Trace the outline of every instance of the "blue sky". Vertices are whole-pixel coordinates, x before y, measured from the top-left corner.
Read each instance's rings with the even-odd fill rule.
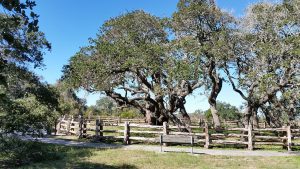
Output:
[[[52,51],[45,54],[44,59],[44,63],[46,66],[42,69],[34,70],[40,75],[49,83],[53,84],[60,78],[63,65],[67,64],[70,57],[78,51],[80,47],[88,45],[88,38],[95,36],[100,26],[108,19],[132,10],[141,9],[154,15],[162,17],[169,17],[176,9],[177,0],[84,0],[36,0],[37,5],[35,8],[36,13],[40,14],[40,30],[44,32],[47,38],[52,44]],[[217,0],[217,4],[223,9],[231,12],[236,16],[242,16],[247,5],[257,2],[259,0]],[[205,110],[209,108],[206,97],[195,94],[196,95],[188,97],[186,107],[188,112],[192,112],[197,109]],[[218,100],[227,102],[237,106],[242,105],[242,100],[237,94],[232,91],[230,86],[225,85],[219,96]],[[100,95],[89,95],[87,98],[88,105],[93,105]]]

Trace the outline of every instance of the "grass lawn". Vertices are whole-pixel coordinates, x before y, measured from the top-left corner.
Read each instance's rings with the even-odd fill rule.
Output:
[[[106,150],[83,148],[76,148],[70,147],[56,146],[55,150],[58,152],[61,158],[59,160],[51,161],[45,161],[38,163],[33,163],[26,166],[22,166],[19,168],[106,168],[111,169],[126,168],[130,169],[143,168],[155,168],[164,169],[168,168],[172,169],[177,168],[195,168],[208,169],[212,168],[227,169],[225,168],[232,169],[238,168],[249,169],[261,168],[268,169],[300,169],[300,157],[235,157],[219,156],[197,155],[192,155],[185,153],[164,153],[140,151],[128,151],[120,149],[110,149]],[[55,145],[44,145],[47,146],[53,146]]]

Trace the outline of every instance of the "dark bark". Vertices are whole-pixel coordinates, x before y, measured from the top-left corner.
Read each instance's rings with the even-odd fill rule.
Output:
[[[244,115],[244,119],[243,117],[244,121],[244,125],[249,125],[251,116],[252,108],[249,104],[248,104],[245,110]]]
[[[191,127],[190,129],[191,122],[190,118],[187,112],[186,111],[184,104],[185,104],[185,98],[179,98],[177,102],[177,107],[178,107],[180,112],[182,116],[182,121],[184,125],[186,130],[189,132],[191,132]]]
[[[209,101],[212,117],[213,117],[214,125],[215,128],[219,128],[221,125],[219,116],[217,108],[217,101],[216,101],[219,94],[222,88],[223,80],[220,78],[215,69],[215,62],[211,61],[210,63],[209,70],[209,76],[212,82],[212,86],[210,96],[209,94],[208,103]]]
[[[168,107],[165,106],[166,99],[165,95],[158,93],[154,90],[154,85],[161,83],[161,74],[156,74],[151,77],[156,84],[150,84],[142,73],[138,73],[141,84],[139,87],[135,88],[122,87],[123,90],[125,90],[125,93],[130,92],[133,97],[128,99],[127,95],[123,96],[120,94],[113,91],[105,91],[106,95],[110,97],[116,101],[120,107],[126,107],[130,106],[134,107],[138,109],[142,112],[145,117],[148,124],[157,125],[161,125],[165,122],[172,122],[179,127],[179,131],[186,131],[191,132],[190,125],[191,123],[190,118],[184,106],[186,101],[185,102],[185,97],[201,86],[202,86],[203,82],[197,81],[193,82],[183,81],[176,87],[172,88],[169,95],[168,100]],[[182,117],[181,120],[173,113],[179,112]],[[154,94],[155,98],[151,97],[150,91]],[[142,84],[145,84],[145,89]]]
[[[259,120],[257,114],[257,109],[256,111],[254,107],[254,111],[252,111],[252,115],[251,120],[252,118],[252,124],[253,128],[259,128]]]
[[[157,119],[154,114],[153,112],[155,111],[155,107],[152,105],[147,103],[146,105],[146,109],[145,113],[146,121],[149,125],[155,125],[153,124],[157,125]]]
[[[266,120],[267,124],[272,127],[279,127],[283,126],[283,124],[279,118],[278,115],[276,118],[270,110],[270,107],[263,107],[265,106],[261,107],[263,113],[264,113]]]

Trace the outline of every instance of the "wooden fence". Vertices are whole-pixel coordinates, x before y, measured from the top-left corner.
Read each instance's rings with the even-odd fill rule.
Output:
[[[238,146],[248,148],[250,151],[262,145],[272,145],[281,146],[291,151],[293,146],[300,146],[300,129],[295,128],[291,128],[291,126],[285,126],[281,128],[258,128],[254,130],[252,126],[238,127],[230,127],[217,131],[211,127],[206,123],[203,127],[199,126],[191,126],[193,133],[179,132],[178,127],[169,125],[165,122],[162,126],[157,126],[138,123],[134,123],[127,121],[120,120],[113,123],[109,123],[104,119],[88,120],[84,121],[80,128],[80,122],[70,119],[62,119],[58,125],[58,131],[62,133],[76,135],[82,134],[83,137],[92,137],[96,139],[106,139],[123,141],[124,144],[131,144],[131,142],[146,142],[159,143],[159,135],[177,135],[194,136],[194,143],[207,148],[211,148],[217,146],[226,146],[230,145],[236,147]]]
[[[146,124],[146,119],[142,118],[131,118],[133,119],[117,117],[107,116],[99,116],[97,117],[93,117],[89,119],[84,119],[88,122],[92,122],[96,120],[97,119],[101,119],[105,126],[106,125],[114,125],[119,123],[123,123],[126,121],[131,123]],[[242,127],[244,126],[241,121],[237,120],[233,120],[229,121],[227,120],[223,120],[222,123],[223,126],[228,127],[236,128],[237,127]],[[199,119],[193,118],[191,120],[191,124],[194,126],[204,126],[205,123],[203,119]],[[270,127],[264,120],[263,122],[259,122],[259,128],[266,128]],[[69,118],[68,119],[76,119],[76,122],[78,118],[71,118],[73,117]],[[208,123],[211,125],[213,125],[213,121]],[[63,118],[63,120],[68,120],[66,119],[68,118]],[[298,126],[300,126],[299,124]]]

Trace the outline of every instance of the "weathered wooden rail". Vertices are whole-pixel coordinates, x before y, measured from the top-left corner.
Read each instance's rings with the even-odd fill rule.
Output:
[[[67,134],[78,135],[82,134],[83,137],[92,137],[99,140],[104,139],[116,140],[123,141],[124,144],[131,144],[132,141],[145,142],[159,143],[161,135],[166,136],[166,135],[182,137],[186,137],[193,136],[193,144],[203,146],[206,148],[211,148],[216,146],[225,145],[241,146],[246,148],[252,150],[261,145],[272,145],[281,146],[291,152],[293,146],[300,146],[300,128],[291,128],[291,126],[286,126],[279,128],[258,128],[254,129],[251,125],[243,127],[232,127],[217,131],[209,127],[207,123],[204,127],[198,126],[191,126],[194,132],[192,133],[182,132],[178,131],[178,126],[170,126],[165,122],[162,127],[153,125],[132,123],[127,121],[123,122],[122,120],[115,123],[107,124],[101,119],[83,121],[81,128],[79,122],[72,119],[62,119],[58,126],[59,132]]]

